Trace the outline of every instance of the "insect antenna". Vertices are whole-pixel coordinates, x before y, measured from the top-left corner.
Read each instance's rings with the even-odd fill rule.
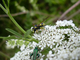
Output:
[[[41,23],[42,23],[51,16],[47,16]]]

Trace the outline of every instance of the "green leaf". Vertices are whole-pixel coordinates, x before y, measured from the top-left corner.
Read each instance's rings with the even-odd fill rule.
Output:
[[[22,37],[23,37],[21,34],[11,29],[7,28],[6,29],[6,30],[17,36],[21,38]]]
[[[2,0],[4,5],[8,12],[9,12],[9,9],[6,4],[4,0]]]
[[[7,14],[8,12],[0,3],[0,6],[5,13]]]
[[[30,35],[32,31],[31,30],[30,28],[29,31],[28,29],[24,35],[24,37],[28,37],[28,35]]]
[[[16,39],[18,39],[14,36],[9,36],[11,37],[0,37],[1,39],[5,40]]]
[[[10,0],[7,0],[8,5],[8,9],[9,7]]]

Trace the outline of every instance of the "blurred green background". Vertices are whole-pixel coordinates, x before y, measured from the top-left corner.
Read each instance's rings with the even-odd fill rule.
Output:
[[[45,20],[44,23],[47,25],[54,25],[57,20],[64,12],[77,2],[79,0],[11,0],[10,2],[10,6],[9,8],[11,13],[14,18],[24,30],[26,30],[30,29],[33,25],[38,24],[39,24]],[[10,28],[13,29],[22,34],[21,32],[13,23],[1,8],[0,9],[0,36],[7,36],[12,34],[8,32],[4,29],[6,28]],[[8,60],[10,59],[5,56],[8,55],[10,57],[14,56],[15,52],[19,51],[18,50],[17,48],[13,49],[9,49],[9,50],[5,48],[5,45],[6,47],[5,42],[7,42],[1,39],[0,40],[0,60]],[[64,15],[64,19],[63,17],[62,20],[66,19],[70,20],[72,19],[76,26],[79,27],[80,27],[80,5],[77,6],[73,9],[65,16]],[[3,6],[2,0],[0,0],[0,4],[2,4]],[[74,15],[73,17],[69,17],[73,15]],[[79,11],[79,13],[76,12]],[[7,0],[3,0],[5,1]]]

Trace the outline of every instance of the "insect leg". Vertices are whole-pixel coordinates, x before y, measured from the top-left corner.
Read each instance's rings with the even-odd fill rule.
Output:
[[[41,55],[37,54],[37,58],[39,58],[39,56]]]
[[[34,53],[30,54],[30,60],[31,58],[31,57],[33,54]]]

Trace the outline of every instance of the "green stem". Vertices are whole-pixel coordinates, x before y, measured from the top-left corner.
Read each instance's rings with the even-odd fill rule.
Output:
[[[11,15],[9,12],[8,15],[9,17],[15,25],[25,34],[26,33],[24,29],[19,25]]]
[[[10,57],[2,52],[0,50],[0,55],[10,59]]]
[[[0,37],[0,39],[6,38],[4,37]]]
[[[26,33],[24,29],[19,25],[11,15],[9,11],[7,11],[0,3],[0,6],[2,9],[9,17],[16,26],[25,34]]]

